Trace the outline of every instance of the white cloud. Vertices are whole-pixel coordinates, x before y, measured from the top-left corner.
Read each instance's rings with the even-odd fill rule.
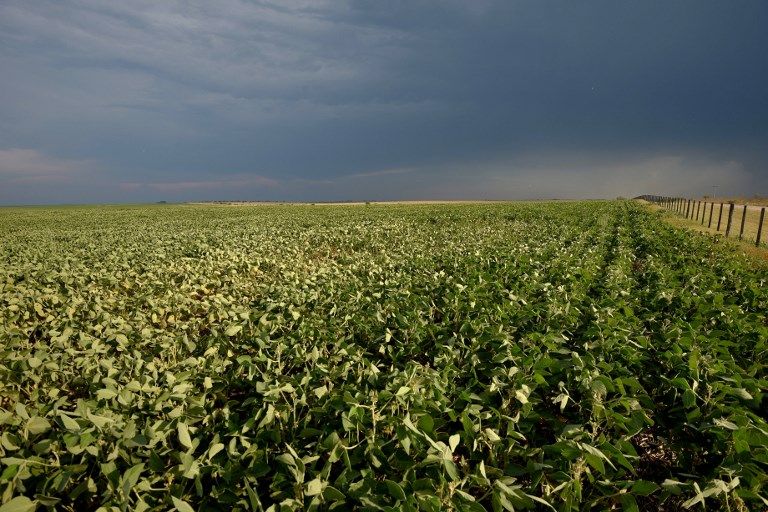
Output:
[[[0,178],[6,185],[28,183],[57,183],[70,181],[93,171],[95,167],[94,162],[87,160],[78,160],[58,158],[47,155],[37,150],[20,148],[11,148],[7,149],[0,149]]]
[[[388,169],[369,171],[350,174],[341,178],[366,178],[384,176],[399,175],[404,174],[408,174],[419,171],[415,168],[391,168],[393,169]]]
[[[255,189],[272,188],[279,185],[279,181],[264,176],[252,174],[238,174],[217,178],[189,180],[143,182],[124,182],[119,185],[120,190],[127,192],[134,192],[146,189],[157,192],[176,194],[199,191],[212,194],[225,192],[230,193],[246,190],[251,193]]]
[[[24,44],[46,44],[46,57],[54,64],[60,59],[68,60],[72,65],[85,67],[104,63],[126,67],[132,66],[162,78],[193,85],[198,89],[240,96],[281,97],[311,94],[305,87],[311,82],[313,88],[333,87],[374,78],[370,74],[380,68],[380,60],[395,57],[403,33],[394,29],[348,24],[335,18],[332,4],[307,6],[283,4],[275,5],[228,0],[214,4],[207,2],[154,2],[132,1],[113,3],[86,0],[64,6],[56,2],[7,2],[0,5],[0,24],[4,39]],[[367,47],[374,43],[380,48],[378,58],[360,60],[354,48]],[[349,41],[348,45],[337,44],[340,39]],[[328,41],[338,42],[329,47]]]
[[[636,156],[614,152],[588,154],[575,152],[555,154],[551,152],[502,158],[488,161],[470,161],[446,165],[428,165],[399,169],[366,171],[340,177],[326,183],[317,183],[305,188],[296,183],[297,192],[308,198],[318,195],[333,194],[336,199],[352,198],[381,200],[394,199],[480,199],[499,200],[560,198],[565,199],[632,197],[643,194],[678,195],[689,196],[711,194],[713,185],[717,185],[719,194],[736,194],[748,188],[753,178],[740,162],[719,159],[693,153],[663,154],[648,156]],[[368,195],[360,198],[360,178],[365,178]]]

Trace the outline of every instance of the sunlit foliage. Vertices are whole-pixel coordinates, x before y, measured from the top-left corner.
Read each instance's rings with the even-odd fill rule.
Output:
[[[766,508],[768,449],[766,354],[768,341],[766,273],[703,236],[675,230],[637,204],[618,202],[355,206],[172,206],[4,209],[0,211],[0,495],[1,511],[42,509],[71,510],[383,510],[676,510],[682,507],[747,510]]]

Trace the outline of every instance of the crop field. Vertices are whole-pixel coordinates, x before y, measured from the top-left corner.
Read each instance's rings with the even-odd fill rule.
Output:
[[[367,510],[374,511],[655,510],[766,510],[768,501],[768,272],[719,241],[667,225],[659,214],[630,201],[601,202],[316,206],[233,206],[187,205],[0,209],[0,511],[55,510]]]

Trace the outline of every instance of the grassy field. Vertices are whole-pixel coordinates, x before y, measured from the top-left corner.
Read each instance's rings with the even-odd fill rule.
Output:
[[[24,510],[302,510],[681,510],[760,510],[768,506],[768,406],[768,276],[734,248],[667,223],[664,214],[631,201],[535,203],[257,206],[178,205],[0,209],[0,512]]]
[[[724,203],[733,202],[738,205],[742,205],[747,204],[751,206],[768,206],[768,197],[760,196],[754,196],[748,197],[744,196],[724,197],[708,197],[699,197],[695,200],[718,203],[722,202]]]
[[[745,210],[744,204],[737,204],[734,208],[729,236],[736,239],[741,235],[743,240],[755,242],[758,231],[761,207],[748,204]],[[731,206],[727,203],[723,204],[722,215],[720,211],[720,203],[703,202],[695,207],[690,219],[710,232],[726,234],[729,208]],[[768,219],[764,219],[764,223],[761,240],[761,244],[768,245]],[[743,220],[744,222],[743,233],[741,226]],[[710,226],[710,212],[712,219]],[[718,232],[718,218],[720,220]]]
[[[748,206],[745,213],[743,205],[739,208],[735,208],[732,220],[732,227],[727,239],[739,244],[740,248],[751,255],[755,256],[759,259],[768,260],[768,213],[764,219],[759,247],[756,243],[761,207]],[[725,237],[727,226],[728,210],[729,206],[724,204],[721,216],[719,203],[702,205],[697,216],[694,211],[692,220],[661,206],[645,202],[652,210],[666,213],[665,219],[673,225],[679,227],[684,228],[711,235],[720,235]],[[744,216],[744,224],[743,233],[741,229],[741,223]],[[712,220],[710,224],[710,210],[712,210]],[[718,231],[718,217],[721,222]]]

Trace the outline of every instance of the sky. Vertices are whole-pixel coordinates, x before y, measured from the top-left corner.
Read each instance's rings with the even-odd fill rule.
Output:
[[[3,0],[0,4],[0,204],[89,203],[218,200],[274,200],[299,201],[459,199],[592,198],[654,194],[677,195],[768,195],[768,3],[762,0],[724,1],[417,0],[313,1],[189,1]]]

